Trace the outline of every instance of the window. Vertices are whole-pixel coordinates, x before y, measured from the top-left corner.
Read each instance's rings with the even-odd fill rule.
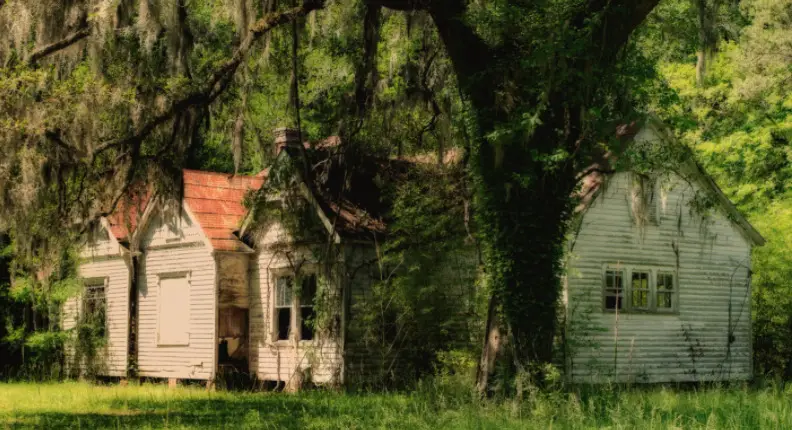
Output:
[[[312,340],[314,335],[315,312],[314,307],[314,302],[316,294],[317,284],[315,275],[310,275],[302,278],[302,288],[300,292],[300,326],[301,340]]]
[[[621,309],[623,301],[623,288],[622,284],[623,272],[620,270],[606,270],[605,295],[605,309],[612,310]]]
[[[316,314],[314,304],[317,291],[317,278],[315,274],[307,274],[296,279],[291,275],[280,275],[275,277],[274,282],[274,315],[273,320],[274,328],[273,332],[274,340],[289,340],[293,332],[297,340],[313,340],[315,333],[315,320]],[[295,284],[299,285],[299,289],[295,288]]]
[[[607,265],[604,271],[603,300],[605,311],[646,312],[666,313],[675,311],[678,305],[677,290],[675,283],[675,271],[668,269],[624,266],[619,264],[617,268]]]
[[[649,273],[642,271],[633,271],[631,275],[632,277],[631,292],[632,302],[631,304],[633,309],[649,309],[649,295],[650,291],[649,280]]]
[[[105,278],[95,278],[93,279],[88,279],[84,281],[83,307],[82,317],[84,322],[96,328],[96,335],[100,337],[104,337],[106,333],[106,282]]]
[[[675,288],[674,287],[674,277],[673,273],[665,272],[658,272],[656,284],[656,306],[658,310],[673,310],[675,300],[674,299]]]
[[[184,346],[189,345],[190,325],[190,287],[189,272],[179,274],[172,274],[160,275],[159,280],[158,315],[158,345],[173,346]]]
[[[289,276],[281,276],[276,279],[276,299],[275,308],[276,316],[277,340],[288,340],[291,327],[291,313],[293,305],[293,278]]]

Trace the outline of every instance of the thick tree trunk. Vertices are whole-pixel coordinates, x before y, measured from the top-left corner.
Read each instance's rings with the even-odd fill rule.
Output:
[[[567,222],[570,218],[572,202],[570,196],[576,184],[574,162],[548,162],[559,148],[575,154],[583,143],[582,124],[586,100],[574,95],[588,93],[588,85],[598,86],[595,75],[567,86],[563,81],[551,89],[537,129],[528,137],[517,133],[498,142],[485,138],[508,118],[495,97],[501,80],[496,71],[496,54],[465,22],[465,3],[449,0],[433,2],[429,10],[453,64],[463,98],[468,105],[472,140],[470,151],[470,170],[474,185],[476,220],[491,299],[477,381],[481,393],[491,392],[498,372],[503,371],[508,383],[510,372],[524,370],[540,376],[544,365],[552,361],[553,343],[556,330],[561,264]],[[566,63],[572,69],[602,72],[612,62],[632,31],[656,5],[659,0],[589,0],[569,23],[578,27],[590,26],[592,38],[580,42],[590,44],[590,58],[574,58]]]
[[[477,388],[482,395],[503,389],[510,390],[509,384],[517,370],[526,370],[534,374],[552,360],[553,342],[556,329],[556,304],[559,293],[559,272],[566,225],[571,204],[570,195],[576,181],[571,162],[564,166],[547,166],[540,159],[577,140],[579,130],[565,110],[563,97],[552,97],[553,103],[542,116],[543,124],[527,139],[517,133],[511,142],[490,142],[482,137],[504,119],[505,114],[497,108],[493,85],[498,80],[488,78],[486,63],[482,71],[482,58],[493,58],[486,46],[472,34],[465,32],[463,21],[439,14],[433,16],[454,64],[463,94],[470,104],[477,120],[471,152],[470,170],[474,184],[476,219],[488,286],[491,296],[482,353],[478,371]],[[566,129],[565,136],[557,134],[558,129]]]
[[[571,207],[570,195],[575,186],[575,176],[571,167],[560,166],[548,171],[530,153],[529,149],[550,148],[541,141],[550,137],[539,130],[528,145],[523,142],[513,142],[501,150],[492,150],[490,146],[482,148],[474,156],[476,163],[472,168],[476,181],[477,225],[484,257],[487,280],[492,296],[488,331],[486,335],[478,384],[483,394],[486,390],[483,382],[491,380],[494,372],[503,371],[507,375],[517,371],[528,371],[529,375],[541,377],[544,365],[552,361],[557,319],[556,309],[560,290],[560,275],[564,240]],[[506,357],[502,364],[497,366],[487,361]],[[515,173],[525,180],[519,183],[513,179]],[[508,346],[508,351],[499,350],[504,344]]]

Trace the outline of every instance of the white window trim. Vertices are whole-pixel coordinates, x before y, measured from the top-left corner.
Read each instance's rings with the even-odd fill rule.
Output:
[[[82,277],[82,287],[79,299],[77,303],[78,318],[82,318],[85,310],[84,303],[87,285],[93,281],[97,281],[101,280],[103,284],[105,298],[105,333],[109,335],[109,302],[108,297],[109,277],[105,276],[88,276],[86,277]]]
[[[607,263],[603,265],[601,273],[601,308],[604,313],[617,313],[654,314],[662,315],[678,314],[680,297],[678,272],[674,269],[666,266],[655,266]],[[606,306],[606,271],[622,271],[622,305],[621,309],[608,309]],[[649,272],[649,289],[648,308],[632,308],[632,272]],[[666,274],[673,275],[672,308],[657,308],[657,277],[659,273]]]
[[[189,346],[191,335],[191,320],[192,316],[190,298],[192,288],[191,281],[191,271],[182,271],[178,272],[157,273],[157,302],[156,325],[156,341],[158,347],[179,346]],[[188,294],[187,300],[188,302],[188,327],[186,339],[184,342],[164,342],[160,341],[160,318],[162,307],[162,280],[172,278],[182,278],[182,277],[186,278]]]
[[[299,276],[296,276],[293,270],[289,268],[283,268],[269,269],[270,275],[269,301],[270,315],[270,339],[273,344],[278,345],[287,345],[296,341],[300,344],[311,344],[317,339],[316,332],[312,340],[306,340],[300,339],[301,335],[300,325],[301,309],[300,299],[296,292],[297,290],[297,279],[310,275],[317,276],[317,284],[318,282],[318,273],[315,266],[311,264],[305,264],[300,269]],[[277,297],[277,279],[281,277],[292,277],[294,296],[292,300],[289,339],[278,339],[278,320],[276,303]]]

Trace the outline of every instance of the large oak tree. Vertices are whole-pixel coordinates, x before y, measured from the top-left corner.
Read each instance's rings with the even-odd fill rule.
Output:
[[[35,249],[61,229],[85,226],[114,210],[133,184],[153,179],[166,186],[175,184],[184,158],[216,103],[223,103],[226,92],[238,90],[242,78],[267,53],[271,32],[323,9],[343,9],[346,0],[333,3],[311,0],[292,7],[271,1],[236,0],[222,6],[187,0],[4,0],[0,6],[0,154],[0,221]],[[372,100],[372,64],[376,61],[381,11],[386,9],[428,17],[450,60],[464,108],[457,126],[468,135],[468,168],[474,185],[476,222],[491,299],[479,377],[479,389],[489,389],[499,356],[512,369],[532,371],[552,359],[562,250],[577,175],[592,145],[601,138],[614,74],[630,35],[660,0],[537,0],[469,2],[462,0],[363,0],[363,40],[355,87],[340,133],[353,136]]]

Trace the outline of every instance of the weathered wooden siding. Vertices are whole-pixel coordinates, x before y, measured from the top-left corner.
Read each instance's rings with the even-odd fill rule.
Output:
[[[107,344],[99,354],[95,367],[101,376],[125,376],[127,367],[128,313],[129,270],[117,241],[105,236],[105,240],[100,240],[87,244],[81,253],[82,260],[77,273],[83,279],[98,278],[106,279],[105,293],[106,297]],[[65,330],[71,330],[76,327],[81,309],[82,293],[69,299],[64,303],[61,322],[61,327]],[[66,348],[67,363],[71,369],[85,369],[85,362],[75,363],[75,345],[76,333],[72,333],[72,342]]]
[[[143,255],[139,279],[139,340],[138,357],[139,375],[146,377],[158,377],[200,379],[209,379],[213,376],[216,342],[215,324],[216,314],[216,293],[215,260],[210,250],[206,245],[200,230],[189,218],[183,215],[176,238],[172,232],[174,224],[170,221],[170,232],[161,215],[155,215],[146,229],[141,241]],[[187,272],[190,280],[189,297],[184,298],[189,301],[190,320],[189,331],[189,345],[180,346],[159,345],[157,338],[158,312],[158,285],[159,275]]]
[[[748,379],[751,375],[751,324],[749,274],[751,247],[748,241],[721,211],[715,211],[704,223],[701,216],[690,209],[689,202],[699,187],[672,175],[662,187],[659,225],[648,225],[640,229],[632,222],[630,198],[632,180],[629,173],[617,173],[610,178],[607,187],[585,214],[579,234],[570,240],[569,270],[567,276],[567,372],[575,382],[603,381],[608,380],[644,382]],[[674,314],[606,313],[602,305],[603,265],[615,263],[675,268],[678,278],[678,312]]]
[[[340,338],[320,338],[310,341],[303,341],[296,344],[292,341],[277,341],[273,332],[273,303],[271,298],[273,289],[273,271],[288,270],[292,266],[318,264],[315,254],[310,248],[293,246],[288,235],[280,225],[274,223],[258,241],[257,246],[259,252],[251,266],[250,323],[250,367],[260,380],[279,381],[290,381],[298,368],[304,370],[309,368],[314,383],[337,382],[342,366]]]

